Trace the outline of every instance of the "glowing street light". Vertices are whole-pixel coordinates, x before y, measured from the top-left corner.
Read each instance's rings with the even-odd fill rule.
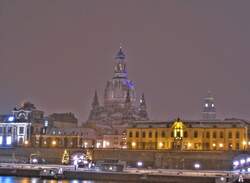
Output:
[[[56,145],[56,141],[54,139],[52,142],[53,147],[54,146]]]
[[[200,169],[200,164],[199,163],[195,163],[194,166],[195,169]]]
[[[87,142],[84,142],[84,147],[87,148],[88,144]]]
[[[135,147],[136,146],[136,142],[132,142],[132,147]]]
[[[137,167],[139,167],[139,168],[143,166],[143,162],[142,161],[138,161],[137,163]]]
[[[163,147],[163,143],[161,142],[159,142],[159,147],[162,148]]]

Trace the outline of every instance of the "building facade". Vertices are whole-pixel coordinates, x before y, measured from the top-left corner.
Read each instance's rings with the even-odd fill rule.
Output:
[[[246,150],[250,144],[248,140],[248,123],[242,120],[231,119],[220,121],[182,121],[178,118],[177,120],[168,122],[139,122],[133,125],[127,129],[127,145],[129,149],[159,150],[163,150],[202,151],[227,151],[231,150],[233,151]]]
[[[55,147],[58,148],[94,148],[96,140],[96,134],[94,130],[89,128],[49,128],[46,133],[47,134],[35,134],[33,137],[31,142],[32,146],[36,147],[51,148]]]

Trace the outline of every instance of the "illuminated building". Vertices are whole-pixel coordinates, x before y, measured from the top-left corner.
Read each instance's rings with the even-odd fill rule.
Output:
[[[121,149],[122,148],[126,148],[126,137],[125,133],[120,135],[118,134],[107,134],[103,135],[102,142],[102,148],[117,148]]]
[[[138,106],[136,106],[136,98],[135,87],[134,83],[130,80],[129,81],[128,76],[126,62],[126,57],[121,47],[115,57],[116,62],[114,69],[114,75],[112,79],[107,82],[104,93],[104,103],[102,106],[99,102],[97,92],[95,92],[94,97],[92,104],[92,108],[87,123],[88,126],[94,126],[99,129],[103,128],[105,129],[112,128],[111,130],[115,129],[119,133],[121,134],[130,122],[148,120],[148,117],[146,103],[144,95],[142,95]]]
[[[32,134],[32,132],[40,132],[38,131],[42,128],[43,118],[43,111],[41,111],[37,110],[35,106],[31,103],[29,102],[25,102],[18,108],[19,107],[14,108],[11,115],[1,115],[0,118],[0,147],[9,147],[22,146],[26,146],[30,145],[31,138]]]
[[[12,147],[17,146],[28,145],[29,141],[30,141],[31,133],[30,128],[31,130],[31,123],[29,122],[21,122],[12,116],[7,116],[6,119],[2,120],[0,123],[0,148],[5,147]]]
[[[49,128],[46,132],[46,134],[36,134],[32,140],[32,145],[36,147],[47,147],[66,148],[93,148],[95,145],[96,134],[95,130],[88,128]]]
[[[218,120],[202,121],[182,121],[178,118],[177,120],[168,122],[138,122],[130,126],[127,130],[127,145],[129,149],[140,149],[163,150],[171,150],[212,151],[246,150],[248,147],[248,128],[248,123],[242,120],[232,119],[227,119],[222,121]]]

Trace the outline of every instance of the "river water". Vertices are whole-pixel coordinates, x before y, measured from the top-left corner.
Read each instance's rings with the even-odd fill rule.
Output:
[[[46,180],[38,178],[19,177],[9,176],[0,176],[0,183],[117,183],[119,182],[105,181],[97,181],[81,180]]]

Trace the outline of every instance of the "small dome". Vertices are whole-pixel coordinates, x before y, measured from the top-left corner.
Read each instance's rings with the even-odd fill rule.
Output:
[[[115,57],[115,59],[123,59],[121,60],[125,59],[126,56],[125,55],[123,52],[122,48],[121,46],[118,52]]]

